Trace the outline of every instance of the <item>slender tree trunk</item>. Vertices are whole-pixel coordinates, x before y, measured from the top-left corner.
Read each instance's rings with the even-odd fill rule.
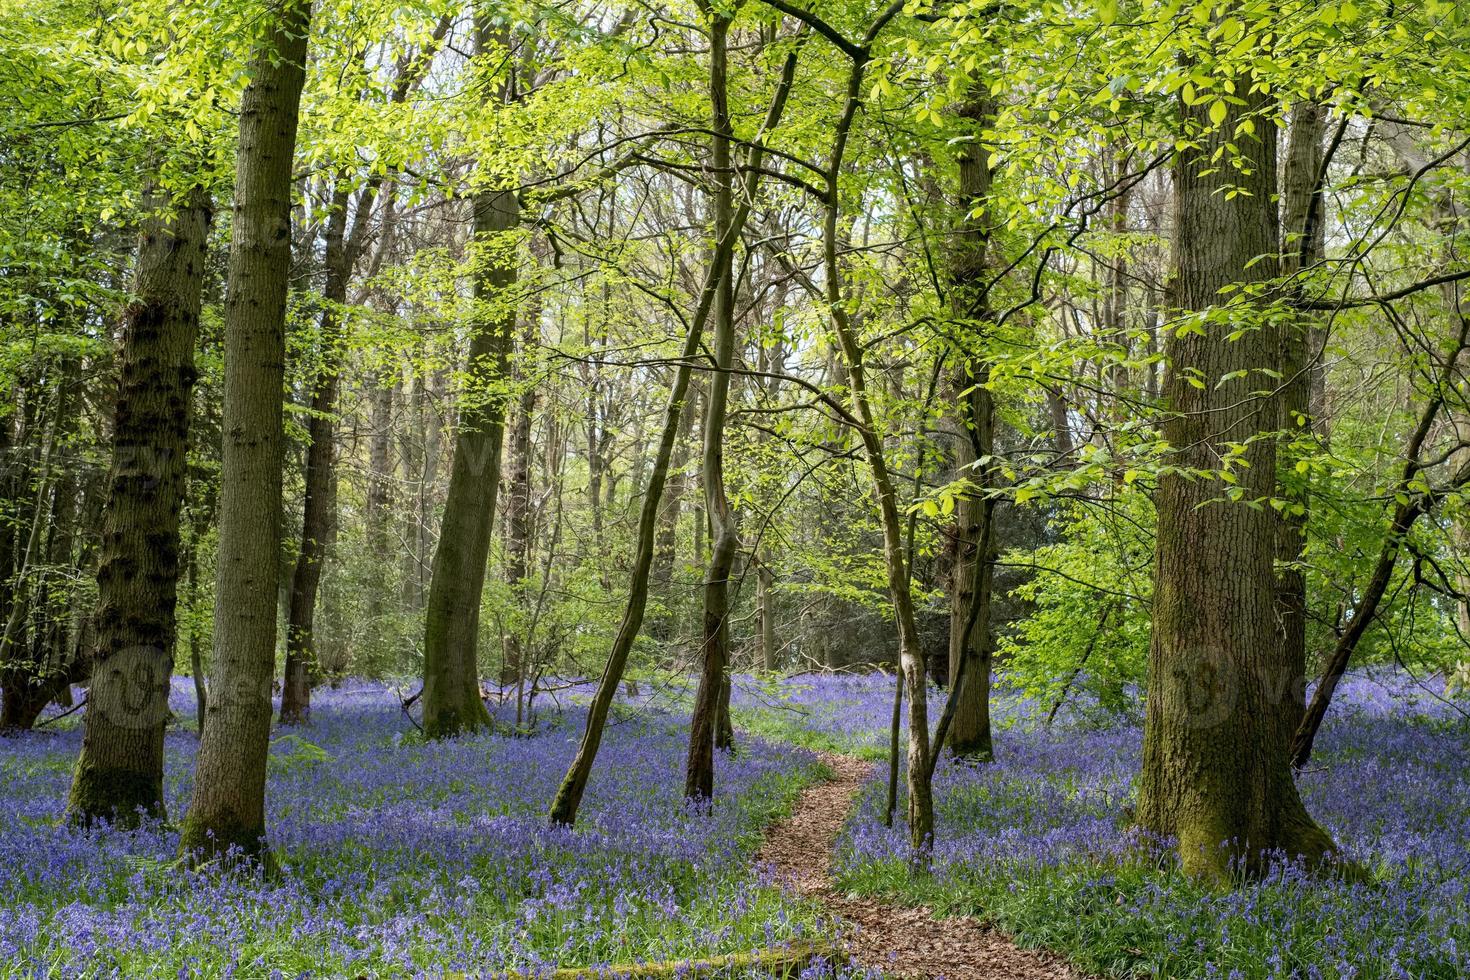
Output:
[[[629,654],[641,627],[646,606],[661,500],[689,386],[692,360],[698,355],[703,332],[720,286],[719,268],[728,266],[737,241],[744,228],[758,184],[758,174],[763,156],[761,139],[779,124],[796,70],[796,52],[792,52],[784,62],[780,80],[762,128],[747,152],[743,190],[724,237],[717,242],[686,338],[667,403],[659,443],[641,508],[626,611],[589,710],[583,738],[550,810],[549,819],[554,824],[571,826],[575,820],[600,744],[610,706],[621,681]]]
[[[514,594],[517,607],[524,611],[527,607],[527,578],[531,569],[532,529],[532,428],[536,405],[537,388],[530,378],[540,338],[541,307],[538,298],[528,302],[522,325],[521,360],[517,371],[520,391],[514,425],[511,432],[507,533],[507,577]],[[501,686],[518,685],[524,676],[526,651],[523,642],[524,624],[510,631],[507,641],[506,660],[500,678]]]
[[[350,233],[346,219],[351,199],[347,174],[338,175],[325,234],[323,307],[318,334],[319,364],[311,398],[300,551],[293,571],[287,617],[287,649],[280,715],[282,725],[310,722],[310,691],[321,666],[315,646],[315,609],[326,556],[336,536],[337,475],[334,468],[337,404],[343,353],[343,311],[353,271],[364,250],[371,215],[388,175],[375,172],[359,195]],[[428,67],[452,20],[443,16],[423,53],[399,62],[390,102],[401,104]],[[382,224],[385,243],[392,235],[391,184]]]
[[[371,406],[371,430],[369,438],[368,480],[364,520],[369,550],[373,566],[371,592],[368,599],[369,643],[379,647],[385,640],[383,625],[392,579],[393,557],[391,533],[394,469],[392,455],[393,416],[396,391],[395,379],[387,370],[373,373],[369,382]]]
[[[762,668],[768,673],[774,673],[779,670],[779,646],[777,636],[777,613],[774,592],[775,576],[766,559],[759,559],[757,565],[757,601],[759,613],[760,639],[760,653]]]
[[[729,652],[729,582],[740,543],[736,517],[726,495],[723,446],[735,339],[732,251],[718,251],[722,265],[711,268],[711,276],[718,277],[713,310],[713,369],[707,391],[702,469],[704,497],[712,528],[711,556],[704,583],[702,669],[693,707],[685,786],[685,797],[707,799],[713,796],[715,743],[718,736],[721,698],[727,679]],[[712,116],[711,164],[716,174],[713,207],[715,241],[723,241],[728,234],[732,220],[731,125],[728,108],[726,48],[730,19],[725,13],[710,13],[710,93]]]
[[[221,476],[213,667],[208,715],[198,754],[191,803],[181,831],[180,849],[188,856],[207,859],[237,848],[247,857],[265,852],[264,792],[272,706],[282,508],[284,343],[287,288],[290,264],[292,168],[308,43],[311,5],[303,0],[285,0],[251,64],[251,80],[242,98],[225,319],[224,437]]]
[[[25,538],[16,557],[3,629],[0,633],[0,733],[30,730],[50,698],[49,687],[28,646],[26,623],[31,611],[33,588],[54,492],[53,467],[57,433],[64,403],[62,390],[53,393],[40,452],[40,466],[34,480],[35,495],[28,523],[18,522],[18,527],[24,527]],[[21,487],[31,481],[17,481]]]
[[[854,421],[864,447],[879,508],[888,586],[897,621],[900,664],[906,688],[908,707],[907,786],[910,845],[917,858],[931,849],[934,830],[925,664],[916,622],[905,557],[904,527],[881,436],[877,429],[867,389],[864,351],[851,320],[839,256],[840,178],[851,127],[862,98],[862,86],[869,55],[864,49],[850,70],[842,115],[836,129],[830,160],[825,174],[823,240],[825,287],[832,325],[845,363]]]
[[[1284,171],[1282,201],[1283,252],[1282,275],[1290,276],[1310,267],[1322,258],[1324,240],[1321,196],[1318,177],[1323,162],[1326,110],[1315,102],[1299,102],[1293,111]],[[1304,491],[1283,493],[1284,506],[1278,513],[1277,540],[1276,607],[1287,671],[1283,703],[1289,731],[1296,731],[1305,709],[1307,655],[1306,626],[1307,603],[1306,578],[1302,565],[1309,496]],[[1278,424],[1283,436],[1280,470],[1290,474],[1300,454],[1292,443],[1313,433],[1311,413],[1311,367],[1309,363],[1313,319],[1304,317],[1284,325],[1281,331],[1281,383]]]
[[[191,620],[188,627],[188,645],[191,675],[196,701],[196,732],[202,736],[204,728],[208,704],[208,695],[199,626]],[[191,544],[189,554],[187,578],[188,601],[191,614],[193,613],[197,602],[198,588],[198,569],[197,544]]]
[[[1276,523],[1268,508],[1256,505],[1275,494],[1275,443],[1260,436],[1276,415],[1259,394],[1261,369],[1276,371],[1280,355],[1277,329],[1242,302],[1234,316],[1196,317],[1190,329],[1169,336],[1164,438],[1175,449],[1172,466],[1218,471],[1234,444],[1249,444],[1242,465],[1231,468],[1237,500],[1223,501],[1225,483],[1167,472],[1159,479],[1155,591],[1139,820],[1148,832],[1175,839],[1185,872],[1208,880],[1225,881],[1237,859],[1249,870],[1261,871],[1272,848],[1316,862],[1332,849],[1332,842],[1305,811],[1288,766],[1290,730],[1280,704],[1281,680],[1288,667],[1276,629],[1274,560]],[[1180,107],[1187,126],[1199,133],[1200,150],[1182,153],[1175,166],[1176,212],[1173,277],[1180,309],[1212,311],[1225,285],[1270,279],[1277,271],[1276,153],[1274,128],[1257,121],[1257,134],[1235,140],[1247,164],[1237,168],[1225,146],[1245,118],[1261,119],[1264,97],[1247,95],[1243,106],[1232,106],[1217,129],[1210,124],[1207,104]],[[1240,325],[1249,328],[1233,341],[1227,336]],[[1217,149],[1227,162],[1210,162]]]
[[[68,801],[69,818],[87,825],[101,818],[132,827],[141,812],[163,818],[164,735],[176,643],[180,545],[180,515],[185,493],[189,424],[206,246],[212,207],[208,191],[195,186],[175,210],[165,194],[153,193],[145,199],[150,210],[140,242],[135,297],[125,311],[114,412],[113,449],[97,577],[96,640],[82,746]]]
[[[324,304],[318,334],[318,372],[312,392],[305,471],[302,533],[299,554],[293,572],[288,610],[285,669],[280,710],[281,724],[300,724],[310,722],[311,673],[317,669],[314,641],[314,617],[327,543],[335,517],[332,471],[335,452],[335,425],[331,415],[336,411],[342,344],[341,308],[345,301],[354,256],[349,254],[346,232],[350,199],[346,177],[339,177],[326,227]]]
[[[1375,619],[1380,605],[1390,585],[1404,539],[1418,519],[1433,505],[1434,495],[1415,488],[1426,466],[1420,455],[1445,403],[1445,393],[1452,390],[1460,362],[1470,343],[1470,317],[1461,316],[1457,341],[1442,361],[1433,397],[1423,408],[1405,448],[1406,461],[1392,495],[1393,504],[1387,531],[1370,579],[1353,609],[1349,624],[1329,656],[1292,739],[1291,752],[1292,764],[1300,769],[1310,760],[1314,741],[1339,683],[1345,674],[1358,645]],[[1447,489],[1458,490],[1470,482],[1470,458],[1465,458],[1457,467]]]
[[[681,413],[680,426],[674,446],[667,486],[660,511],[651,581],[654,589],[666,605],[665,612],[650,625],[650,633],[660,640],[668,640],[674,635],[677,627],[679,608],[678,596],[671,589],[677,553],[677,539],[683,500],[689,481],[685,468],[688,462],[688,445],[695,411],[687,410]]]

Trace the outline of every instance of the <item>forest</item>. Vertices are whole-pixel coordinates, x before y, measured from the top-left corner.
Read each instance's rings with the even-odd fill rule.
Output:
[[[881,978],[1458,978],[1470,968],[1470,4],[1449,0],[0,0],[0,978],[786,977]]]

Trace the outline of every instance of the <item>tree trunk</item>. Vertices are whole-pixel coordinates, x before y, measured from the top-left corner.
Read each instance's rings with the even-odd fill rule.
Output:
[[[1258,435],[1275,420],[1274,408],[1262,405],[1262,369],[1275,371],[1280,357],[1278,330],[1242,301],[1233,315],[1201,317],[1169,335],[1164,438],[1174,450],[1171,466],[1216,472],[1235,444],[1249,444],[1242,465],[1231,467],[1234,485],[1167,472],[1158,479],[1156,577],[1139,820],[1146,831],[1175,839],[1184,871],[1215,882],[1228,879],[1234,860],[1259,873],[1273,848],[1315,862],[1332,849],[1332,842],[1305,812],[1287,763],[1290,734],[1280,703],[1281,683],[1288,668],[1276,629],[1274,559],[1276,526],[1270,510],[1258,503],[1275,495],[1275,443]],[[1187,126],[1199,134],[1200,149],[1182,153],[1175,164],[1176,208],[1173,279],[1182,310],[1212,311],[1226,285],[1273,278],[1277,270],[1276,155],[1274,128],[1257,121],[1257,134],[1235,141],[1247,161],[1237,168],[1225,144],[1244,118],[1262,119],[1263,97],[1247,94],[1245,106],[1231,106],[1217,129],[1208,120],[1209,105],[1180,106]],[[1248,329],[1232,342],[1227,336],[1240,326]],[[1225,160],[1210,162],[1217,150]]]
[[[140,245],[135,298],[125,311],[114,409],[113,452],[97,576],[96,640],[82,746],[68,801],[69,818],[88,825],[101,818],[134,827],[140,812],[163,818],[164,737],[177,633],[176,615],[180,566],[180,515],[186,486],[188,434],[206,246],[212,209],[208,191],[194,186],[176,210],[165,194],[149,193],[144,202],[153,212],[146,218]]]
[[[353,271],[364,250],[370,217],[388,175],[380,170],[372,175],[359,195],[350,233],[347,229],[347,214],[351,200],[348,174],[338,175],[325,233],[323,305],[318,336],[318,369],[313,389],[309,423],[300,551],[293,572],[288,610],[286,659],[280,714],[282,725],[310,722],[310,692],[321,665],[315,646],[314,615],[325,559],[336,537],[337,475],[334,468],[337,405],[343,349],[341,320]],[[401,104],[426,70],[452,21],[447,15],[440,20],[423,53],[400,60],[389,100]],[[385,247],[392,238],[392,184],[385,197],[382,237]]]
[[[225,361],[223,433],[213,668],[208,716],[201,740],[191,801],[181,832],[180,849],[194,859],[208,859],[238,847],[247,858],[265,852],[264,793],[272,707],[282,506],[284,343],[286,302],[290,262],[292,168],[309,35],[310,4],[304,0],[286,0],[251,63],[251,80],[242,98],[225,317]]]
[[[904,529],[882,439],[876,427],[867,388],[863,349],[848,312],[842,270],[839,258],[840,177],[852,123],[862,99],[862,85],[868,58],[866,51],[850,69],[842,116],[836,129],[824,186],[823,257],[826,296],[831,322],[845,361],[853,420],[863,443],[879,508],[888,585],[897,623],[899,655],[908,701],[907,781],[910,846],[917,861],[932,848],[934,825],[925,664],[917,628],[905,556]]]
[[[732,267],[733,250],[716,251],[720,264],[711,266],[710,275],[717,278],[713,310],[713,369],[707,391],[702,468],[704,498],[711,525],[711,556],[704,582],[702,668],[692,714],[685,787],[685,797],[708,799],[713,795],[715,742],[719,736],[722,693],[727,682],[729,650],[729,582],[739,544],[738,522],[726,495],[723,445],[735,341],[735,327]],[[716,176],[713,208],[715,241],[725,240],[732,221],[731,126],[728,108],[726,45],[731,18],[719,12],[710,14],[710,91],[712,118],[711,164]]]
[[[16,490],[33,483],[35,490],[29,520],[17,520],[17,534],[24,532],[24,541],[15,557],[3,629],[0,633],[0,733],[30,730],[51,697],[50,687],[27,639],[27,622],[32,610],[32,593],[42,552],[43,538],[54,496],[53,466],[59,428],[65,405],[64,390],[58,388],[51,396],[40,452],[40,467],[33,480],[25,472],[17,482]],[[37,406],[35,422],[39,423],[43,411]]]
[[[1321,260],[1324,243],[1322,201],[1317,178],[1322,165],[1326,112],[1320,104],[1303,101],[1294,107],[1283,177],[1282,209],[1283,249],[1282,275],[1297,275]],[[1282,493],[1285,504],[1277,513],[1276,552],[1276,611],[1287,672],[1282,704],[1289,732],[1296,730],[1305,708],[1307,658],[1306,635],[1307,596],[1305,573],[1302,564],[1309,495],[1304,491]],[[1284,325],[1281,331],[1281,382],[1278,426],[1284,438],[1279,470],[1290,475],[1300,454],[1292,443],[1312,436],[1311,369],[1309,362],[1313,321],[1305,316]]]
[[[432,738],[450,737],[489,726],[491,718],[480,696],[477,652],[479,616],[501,469],[506,399],[500,388],[509,370],[509,348],[516,315],[506,295],[513,288],[517,274],[513,255],[500,254],[506,247],[503,234],[517,227],[519,205],[512,191],[481,191],[474,201],[475,240],[486,252],[477,257],[474,290],[476,307],[463,405],[461,409],[442,524],[432,566],[426,622],[423,704],[425,733]]]
[[[1452,390],[1458,366],[1470,342],[1470,317],[1461,316],[1457,341],[1442,360],[1433,396],[1423,408],[1404,450],[1404,465],[1392,495],[1392,515],[1371,577],[1354,607],[1347,626],[1328,658],[1292,739],[1292,764],[1300,769],[1309,761],[1316,736],[1340,680],[1344,676],[1359,642],[1372,624],[1389,586],[1406,536],[1418,519],[1433,505],[1436,493],[1459,490],[1470,482],[1470,458],[1462,458],[1446,488],[1428,493],[1417,487],[1427,467],[1421,456],[1426,442],[1446,401],[1445,393]]]
[[[507,532],[507,578],[518,608],[526,610],[527,577],[530,571],[532,542],[532,428],[536,405],[537,387],[530,377],[540,339],[541,304],[537,297],[528,302],[522,325],[521,357],[517,372],[520,390],[515,421],[511,434]],[[499,679],[502,686],[518,685],[524,676],[526,650],[523,641],[524,625],[519,625],[507,636],[506,659]]]
[[[775,579],[774,574],[766,560],[762,559],[757,562],[757,601],[759,612],[760,638],[760,653],[762,668],[768,673],[775,673],[779,668],[779,647],[777,637],[776,602],[773,593]]]
[[[959,224],[953,241],[951,302],[960,333],[982,351],[979,356],[962,356],[953,378],[957,408],[957,465],[967,468],[976,492],[957,501],[955,512],[956,543],[951,585],[949,652],[951,697],[957,698],[950,730],[950,744],[956,756],[988,760],[993,757],[989,707],[991,662],[990,625],[993,573],[991,550],[994,503],[983,495],[994,482],[994,464],[971,465],[994,452],[994,400],[988,388],[989,367],[982,354],[989,309],[980,291],[984,287],[990,234],[988,215],[991,177],[979,135],[993,114],[988,100],[978,87],[959,112],[973,127],[976,140],[963,145],[959,155]],[[966,658],[965,683],[958,686],[961,664]]]
[[[660,511],[651,579],[653,587],[666,605],[665,613],[650,624],[650,633],[660,640],[669,640],[675,633],[679,617],[680,604],[676,593],[671,590],[677,551],[677,540],[683,498],[689,482],[685,469],[688,461],[688,444],[694,412],[686,410],[681,414],[680,425],[674,446],[667,486]]]
[[[281,724],[309,723],[311,674],[316,668],[314,645],[314,616],[326,546],[336,516],[332,475],[335,429],[332,416],[336,409],[342,345],[341,307],[345,302],[354,255],[349,254],[346,232],[350,199],[346,177],[338,177],[325,232],[325,280],[318,338],[318,369],[311,400],[304,482],[303,520],[300,548],[292,577],[286,633],[286,657],[280,709]]]

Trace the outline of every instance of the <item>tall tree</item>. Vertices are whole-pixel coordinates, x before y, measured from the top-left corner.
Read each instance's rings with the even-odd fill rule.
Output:
[[[1151,832],[1177,840],[1179,859],[1188,874],[1224,881],[1236,860],[1258,871],[1272,849],[1316,861],[1334,846],[1302,805],[1288,761],[1290,728],[1279,704],[1279,683],[1287,665],[1276,627],[1274,561],[1276,523],[1263,503],[1276,493],[1272,395],[1257,390],[1277,372],[1280,356],[1278,327],[1254,304],[1243,300],[1218,308],[1225,287],[1270,280],[1277,273],[1278,234],[1276,134],[1265,96],[1248,94],[1243,99],[1179,105],[1188,138],[1198,147],[1179,152],[1174,169],[1176,203],[1173,272],[1176,304],[1188,319],[1168,337],[1163,434],[1174,456],[1158,483],[1155,588],[1139,823]],[[1224,466],[1233,489],[1226,495],[1224,479],[1191,478],[1189,471],[1217,472]],[[1237,92],[1253,90],[1248,78],[1235,78]]]
[[[956,703],[948,742],[956,755],[988,760],[993,754],[989,705],[991,662],[990,621],[993,575],[992,550],[994,502],[986,493],[994,481],[994,399],[988,387],[989,367],[983,355],[963,348],[983,346],[989,306],[984,294],[990,233],[988,220],[991,176],[981,132],[993,113],[984,87],[972,84],[971,96],[960,108],[958,115],[971,129],[958,154],[959,218],[952,246],[951,301],[962,342],[953,379],[958,431],[956,460],[975,489],[955,505],[955,558],[951,571],[949,631],[949,679]]]
[[[125,825],[136,824],[139,812],[163,817],[164,737],[178,629],[176,614],[180,573],[180,512],[184,502],[195,349],[212,203],[208,191],[198,185],[186,189],[177,203],[157,188],[144,199],[147,211],[140,240],[134,298],[124,311],[114,411],[113,445],[97,578],[96,638],[81,752],[67,805],[70,819],[89,824],[101,818]]]
[[[350,188],[346,174],[337,176],[325,229],[325,279],[318,340],[318,368],[312,391],[304,480],[303,521],[299,554],[293,570],[287,616],[286,655],[279,720],[284,724],[309,722],[311,684],[309,674],[314,668],[314,614],[327,542],[331,534],[335,511],[333,469],[335,427],[332,416],[336,409],[342,341],[342,305],[346,302],[348,281],[357,257],[367,201],[360,202],[352,240],[347,235]]]
[[[285,316],[290,264],[292,169],[305,73],[311,9],[309,0],[280,0],[272,9],[250,63],[250,81],[242,97],[225,316],[225,368],[214,645],[208,714],[197,758],[191,803],[182,827],[180,845],[186,855],[209,857],[236,848],[248,856],[264,853],[264,792],[272,707],[282,500]]]

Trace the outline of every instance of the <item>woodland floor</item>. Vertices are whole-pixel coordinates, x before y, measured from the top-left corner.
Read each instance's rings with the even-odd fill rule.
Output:
[[[1020,949],[1010,938],[970,917],[935,917],[929,909],[898,906],[842,893],[833,886],[830,870],[834,844],[858,794],[874,769],[875,764],[846,755],[822,752],[822,760],[835,777],[805,789],[790,817],[771,826],[757,858],[772,868],[778,878],[803,895],[815,899],[849,928],[842,935],[843,948],[854,964],[898,978],[943,978],[947,980],[1017,980],[1022,977],[1073,980],[1082,976],[1057,957],[1038,951]]]

